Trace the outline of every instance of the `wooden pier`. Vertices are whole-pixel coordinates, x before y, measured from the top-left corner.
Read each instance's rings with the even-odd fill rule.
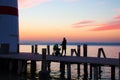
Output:
[[[31,51],[34,53],[21,53],[15,54],[11,53],[7,54],[0,54],[0,59],[5,59],[9,60],[9,69],[11,70],[13,65],[12,64],[13,59],[14,61],[18,61],[18,74],[22,73],[21,72],[23,61],[25,65],[28,62],[26,61],[31,61],[31,65],[33,65],[31,69],[32,69],[31,72],[35,72],[36,65],[36,61],[42,61],[42,70],[44,71],[48,71],[49,73],[50,69],[50,62],[56,62],[60,63],[60,66],[61,76],[64,77],[65,71],[64,72],[65,68],[65,63],[67,66],[67,76],[68,80],[72,79],[71,78],[71,64],[77,64],[78,68],[77,67],[78,71],[78,78],[80,75],[80,65],[83,64],[84,64],[84,76],[83,80],[87,80],[88,78],[88,65],[90,65],[90,70],[91,74],[90,75],[92,74],[92,70],[94,69],[94,80],[98,80],[99,77],[100,79],[100,70],[99,70],[101,66],[110,66],[111,68],[111,79],[114,80],[115,80],[115,67],[120,67],[120,59],[112,58],[106,58],[104,53],[103,50],[104,49],[98,49],[101,50],[97,52],[99,52],[98,57],[87,57],[87,45],[85,45],[84,48],[84,56],[81,56],[77,54],[80,52],[80,46],[78,46],[78,50],[75,53],[78,55],[76,56],[56,56],[50,55],[50,53],[47,54],[47,50],[49,50],[49,46],[48,45],[48,49],[43,49],[42,54],[42,55],[37,53],[36,47],[35,50]],[[104,58],[101,58],[100,55],[101,51],[104,55]],[[73,49],[72,49],[71,52],[72,55],[75,50]],[[49,65],[45,65],[48,64],[49,61]],[[46,69],[48,68],[49,70]],[[92,80],[92,75],[91,78]],[[119,70],[120,72],[120,69]],[[120,73],[119,74],[120,76]]]

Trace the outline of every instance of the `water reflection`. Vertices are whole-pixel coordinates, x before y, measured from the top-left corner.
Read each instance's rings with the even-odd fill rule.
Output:
[[[0,73],[0,80],[38,80],[38,77],[36,76],[30,76],[30,74],[27,74],[27,75],[23,73],[24,74],[19,75],[12,73]]]

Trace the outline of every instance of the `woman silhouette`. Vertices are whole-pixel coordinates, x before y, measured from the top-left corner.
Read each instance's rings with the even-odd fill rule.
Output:
[[[66,53],[66,47],[67,41],[65,37],[64,36],[61,46],[62,44],[62,56],[63,54],[63,50],[65,52],[64,55],[65,57]]]

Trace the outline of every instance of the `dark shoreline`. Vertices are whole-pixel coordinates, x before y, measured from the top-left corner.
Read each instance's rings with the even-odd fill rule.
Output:
[[[120,42],[68,42],[67,45],[81,45],[85,44],[93,46],[120,46]],[[60,44],[62,43],[60,42],[31,42],[27,41],[29,42],[20,42],[21,45],[32,45],[36,44],[41,45],[54,45],[55,43]]]

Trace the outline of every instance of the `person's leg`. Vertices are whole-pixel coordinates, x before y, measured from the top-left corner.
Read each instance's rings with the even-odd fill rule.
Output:
[[[66,49],[64,50],[65,52],[65,56],[66,54]]]
[[[62,51],[61,55],[63,55],[63,48]]]

